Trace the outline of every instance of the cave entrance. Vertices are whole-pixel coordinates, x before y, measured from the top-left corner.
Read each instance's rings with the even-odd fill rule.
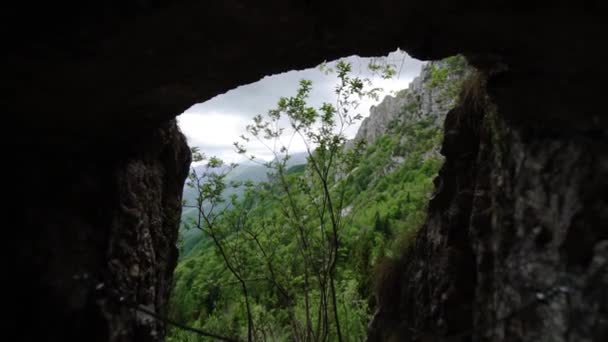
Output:
[[[247,155],[238,154],[234,145],[246,131],[246,126],[250,124],[255,116],[276,107],[279,98],[293,96],[297,91],[300,80],[312,80],[312,87],[309,99],[310,106],[318,108],[324,103],[336,103],[335,89],[338,79],[334,69],[339,59],[308,69],[290,71],[265,77],[256,82],[240,86],[202,103],[195,104],[177,118],[179,127],[186,137],[190,146],[196,148],[207,157],[218,157],[226,164],[235,163],[239,165],[227,175],[228,181],[236,181],[250,180],[257,183],[266,180],[267,168],[259,163],[269,161],[275,156],[261,143],[254,144]],[[362,99],[356,110],[364,119],[370,115],[370,109],[378,105],[388,96],[394,96],[398,92],[407,88],[426,63],[413,58],[399,49],[384,56],[376,57],[351,56],[341,59],[351,65],[350,77],[369,80],[369,87],[380,89],[374,97],[368,96]],[[201,245],[201,231],[196,229],[186,229],[182,221],[180,228],[180,258],[187,257]],[[305,163],[306,145],[301,141],[292,142],[290,148],[291,159],[290,166]],[[347,139],[354,139],[363,120],[357,120],[344,132]],[[189,204],[196,203],[196,191],[186,185],[184,191],[184,200]],[[201,174],[206,165],[204,161],[194,162],[192,167]],[[184,208],[184,219],[196,212],[195,208]],[[394,73],[384,78],[382,67],[390,67]],[[253,162],[247,157],[253,154],[258,158],[258,162]],[[227,194],[234,193],[228,189]]]
[[[271,340],[301,339],[310,333],[309,339],[338,339],[342,333],[352,334],[347,340],[364,340],[370,311],[376,304],[371,293],[371,269],[383,255],[395,256],[414,235],[433,187],[432,180],[443,161],[438,152],[444,116],[455,103],[455,91],[466,72],[463,57],[453,57],[437,62],[421,62],[398,50],[383,57],[367,58],[352,56],[314,68],[268,76],[256,82],[238,87],[203,103],[194,105],[178,117],[178,123],[193,150],[194,160],[183,196],[184,202],[179,243],[180,261],[176,271],[172,302],[174,319],[192,324],[202,321],[207,332],[224,331],[235,318],[245,329],[230,331],[229,335],[251,340],[253,335],[272,335]],[[177,338],[182,331],[174,330],[168,336]]]

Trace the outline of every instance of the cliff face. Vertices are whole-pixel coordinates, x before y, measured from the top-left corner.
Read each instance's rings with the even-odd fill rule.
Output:
[[[424,65],[419,76],[415,77],[407,89],[397,92],[394,96],[388,95],[377,105],[370,108],[370,115],[364,119],[356,135],[355,140],[363,139],[371,144],[380,136],[386,133],[391,125],[412,122],[423,118],[432,120],[438,127],[442,126],[447,113],[456,103],[458,91],[463,80],[470,71],[463,58],[454,56],[442,61],[432,61]]]
[[[484,91],[486,84],[480,77],[465,85],[464,98],[447,114],[442,152],[446,161],[435,181],[436,192],[429,204],[428,217],[414,244],[396,261],[397,265],[379,295],[380,308],[370,325],[370,341],[573,341],[600,341],[608,338],[608,299],[604,290],[608,285],[608,231],[603,228],[607,217],[606,198],[608,164],[605,154],[607,146],[606,132],[570,134],[560,130],[529,129],[504,120],[492,100]]]
[[[162,312],[173,263],[177,222],[173,220],[189,161],[182,138],[170,120],[192,104],[268,74],[305,67],[349,54],[380,55],[399,47],[418,59],[437,59],[461,53],[488,78],[482,87],[489,99],[480,111],[475,100],[448,113],[443,151],[447,161],[437,181],[437,196],[430,202],[428,222],[399,268],[395,304],[377,316],[376,325],[385,337],[398,334],[445,336],[471,327],[475,340],[608,341],[606,292],[607,146],[608,117],[605,113],[605,61],[606,3],[597,1],[450,1],[382,0],[371,5],[363,1],[269,1],[265,2],[176,0],[132,1],[44,3],[33,7],[30,3],[8,2],[3,23],[11,29],[3,30],[2,85],[5,123],[8,214],[6,243],[9,260],[9,332],[26,340],[94,340],[162,340],[162,326],[112,301],[113,295],[91,291],[92,281],[79,281],[85,273],[131,299]],[[542,292],[554,284],[567,286],[570,295]],[[551,298],[510,317],[536,296]]]
[[[15,323],[11,326],[22,340],[69,341],[158,341],[164,334],[164,324],[133,311],[133,302],[159,313],[164,312],[172,282],[172,273],[177,260],[176,238],[181,208],[181,190],[190,165],[190,150],[174,122],[168,122],[142,138],[132,146],[108,151],[92,149],[81,154],[76,147],[68,156],[51,149],[35,153],[34,165],[13,178],[22,199],[14,211],[22,220],[10,232],[12,244],[9,248],[15,261],[11,266],[14,277],[10,283],[14,295],[9,297],[9,306],[14,308],[10,315]],[[18,156],[23,163],[33,163],[29,155]]]

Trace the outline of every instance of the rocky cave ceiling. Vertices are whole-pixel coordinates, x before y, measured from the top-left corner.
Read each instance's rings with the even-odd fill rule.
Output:
[[[605,59],[605,51],[588,52],[604,40],[604,24],[600,17],[603,5],[595,2],[584,2],[576,8],[567,8],[554,1],[495,1],[490,5],[482,1],[410,1],[384,0],[371,4],[365,1],[333,1],[328,3],[316,0],[251,2],[247,1],[160,1],[119,1],[36,5],[14,4],[6,22],[11,28],[5,40],[3,83],[10,116],[16,123],[24,141],[64,142],[105,138],[115,141],[177,115],[194,103],[203,101],[239,85],[251,82],[270,74],[313,66],[321,62],[352,54],[367,55],[383,55],[399,46],[418,59],[436,59],[460,52],[466,54],[477,66],[508,64],[515,77],[535,75],[567,74],[573,81]],[[587,91],[576,95],[590,98],[579,103],[589,104],[594,95]],[[532,86],[541,87],[551,83],[545,78]]]

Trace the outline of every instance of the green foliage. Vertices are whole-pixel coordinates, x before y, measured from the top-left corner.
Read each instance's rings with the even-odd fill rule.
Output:
[[[462,72],[465,68],[467,63],[464,57],[460,55],[454,55],[456,56],[451,56],[446,58],[442,60],[446,64],[448,69],[451,73],[458,72]]]
[[[306,169],[306,164],[298,164],[300,165],[295,165],[291,167],[288,168],[286,173],[289,175],[296,175],[304,173]]]
[[[452,99],[456,99],[461,88],[463,79],[462,74],[465,70],[467,64],[465,58],[460,55],[454,55],[446,58],[435,64],[430,64],[430,75],[431,79],[429,85],[432,88],[436,88],[440,86],[445,87],[445,92],[448,97]]]
[[[449,72],[448,68],[442,67],[438,67],[434,65],[430,65],[431,70],[430,72],[431,78],[430,87],[435,88],[442,84],[446,81]]]
[[[206,169],[190,177],[189,183],[195,187],[195,208],[189,208],[188,232],[199,231],[198,241],[181,260],[175,272],[175,284],[171,300],[170,316],[180,322],[243,339],[272,341],[365,340],[366,325],[376,304],[371,276],[378,261],[398,258],[408,249],[425,217],[425,207],[433,187],[432,182],[442,162],[435,152],[441,142],[442,132],[429,118],[405,123],[395,122],[387,133],[368,145],[361,142],[347,149],[342,129],[360,119],[354,111],[361,96],[375,96],[375,90],[367,81],[350,76],[350,64],[341,62],[333,69],[340,81],[336,88],[337,105],[324,104],[318,109],[307,105],[312,83],[304,80],[294,97],[281,98],[276,107],[264,115],[256,116],[239,143],[235,143],[236,150],[247,157],[247,142],[257,139],[274,147],[275,160],[263,164],[270,175],[267,182],[228,182],[235,166],[226,166],[219,160],[200,155],[201,160],[207,160]],[[289,163],[292,157],[280,138],[286,135],[303,138],[309,148],[305,163]],[[205,340],[177,330],[170,330],[168,342]],[[445,61],[446,69],[459,67],[459,59]],[[239,189],[239,196],[225,196],[232,189]],[[439,81],[448,77],[440,73],[435,76]],[[376,72],[391,72],[377,66]],[[248,156],[255,163],[255,156]]]
[[[374,73],[378,74],[384,79],[389,79],[395,76],[396,72],[396,70],[395,65],[388,63],[379,62],[376,60],[372,60],[368,65],[368,69]]]

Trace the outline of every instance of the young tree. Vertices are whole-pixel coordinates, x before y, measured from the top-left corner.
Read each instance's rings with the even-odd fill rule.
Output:
[[[272,153],[273,159],[263,163],[254,155],[247,156],[251,161],[264,164],[269,170],[270,180],[268,184],[228,184],[226,178],[236,165],[226,165],[217,158],[206,158],[194,149],[194,161],[206,161],[203,172],[193,168],[188,183],[197,193],[196,203],[185,206],[196,210],[196,215],[188,222],[187,227],[199,229],[210,238],[226,268],[236,280],[245,306],[247,326],[247,341],[264,340],[273,333],[264,323],[256,308],[271,305],[287,312],[287,321],[291,331],[290,340],[302,341],[349,340],[342,323],[350,318],[340,316],[347,304],[340,294],[339,266],[346,257],[343,242],[346,223],[343,219],[347,202],[345,195],[347,188],[346,178],[357,165],[365,142],[360,141],[347,147],[346,130],[363,118],[356,111],[362,99],[368,97],[377,98],[380,88],[373,88],[370,80],[351,76],[351,64],[340,60],[333,69],[324,67],[327,72],[335,72],[337,79],[335,104],[325,103],[314,109],[308,102],[312,88],[312,81],[302,80],[295,96],[281,98],[276,107],[265,114],[256,116],[241,137],[243,142],[234,143],[238,153],[248,155],[247,145],[252,141],[258,141]],[[290,147],[297,138],[306,148],[307,161],[303,172],[295,172],[290,167]],[[372,63],[369,68],[390,78],[394,71],[389,67]],[[228,198],[224,193],[228,188],[240,186],[246,188],[241,196],[233,195]]]
[[[198,162],[206,161],[202,173],[192,166],[187,185],[197,191],[196,204],[192,205],[184,204],[185,208],[196,208],[196,216],[186,222],[187,229],[196,228],[210,237],[217,249],[226,267],[237,280],[241,288],[245,303],[247,319],[247,340],[252,342],[253,338],[254,325],[250,302],[249,291],[244,271],[240,247],[224,238],[229,232],[241,230],[245,222],[244,218],[251,208],[249,201],[238,201],[237,196],[233,195],[227,200],[223,195],[228,186],[238,187],[244,184],[227,184],[225,180],[227,175],[238,165],[234,164],[225,165],[223,161],[216,157],[207,158],[199,152],[197,148],[193,148],[193,161]],[[251,184],[246,182],[245,187],[251,188]]]
[[[297,246],[303,279],[302,295],[304,300],[305,340],[326,340],[331,330],[338,341],[343,341],[336,282],[344,223],[342,219],[345,202],[346,183],[343,177],[350,173],[357,164],[363,143],[359,142],[354,146],[346,148],[346,129],[363,118],[356,111],[362,98],[377,97],[378,88],[371,88],[371,81],[351,76],[351,65],[344,61],[338,61],[335,71],[339,81],[335,89],[337,99],[335,104],[324,103],[319,109],[307,105],[313,82],[303,79],[295,96],[281,98],[276,108],[268,111],[267,115],[257,115],[247,129],[248,136],[242,136],[243,142],[235,144],[237,151],[246,156],[247,150],[245,145],[252,139],[264,145],[275,158],[265,165],[271,170],[279,192],[275,194],[276,199],[283,203],[282,214],[287,223],[286,228],[299,238]],[[298,177],[289,177],[290,146],[295,139],[300,139],[306,148],[307,159],[306,172]],[[372,66],[377,71],[383,71],[390,78],[392,69]],[[315,305],[311,297],[314,292],[319,297]],[[256,156],[250,155],[250,160],[257,161]]]

